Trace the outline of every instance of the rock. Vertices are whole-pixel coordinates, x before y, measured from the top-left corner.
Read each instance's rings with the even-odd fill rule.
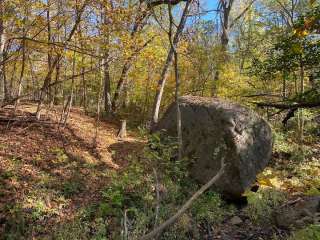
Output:
[[[240,217],[236,216],[232,217],[230,220],[230,224],[235,225],[239,225],[244,222],[242,220]]]
[[[192,177],[203,184],[210,180],[220,169],[222,159],[227,165],[224,175],[219,180],[214,187],[228,198],[239,198],[244,191],[255,181],[256,175],[264,169],[271,157],[272,153],[272,134],[271,129],[267,122],[260,117],[255,113],[247,108],[219,99],[190,96],[185,96],[180,98],[180,105],[182,121],[183,149],[183,156],[193,159],[189,169]],[[158,131],[164,128],[169,135],[176,136],[176,105],[174,102],[168,109],[164,116],[154,130]]]
[[[313,197],[306,197],[297,199],[297,200],[282,206],[274,211],[274,216],[275,222],[278,227],[283,229],[300,228],[307,225],[312,223],[316,224],[319,220],[320,208],[320,196],[315,196]]]

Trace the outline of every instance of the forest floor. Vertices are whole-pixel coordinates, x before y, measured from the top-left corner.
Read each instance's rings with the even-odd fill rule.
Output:
[[[12,109],[1,110],[0,115],[0,167],[0,236],[9,228],[20,228],[15,231],[22,231],[30,227],[23,224],[35,223],[33,231],[36,238],[51,231],[53,225],[73,219],[78,210],[101,199],[101,190],[108,184],[110,177],[114,171],[121,171],[128,163],[126,159],[128,154],[133,154],[137,151],[141,151],[144,143],[129,135],[125,141],[118,140],[116,136],[119,126],[101,121],[98,128],[98,136],[95,138],[96,120],[83,114],[80,109],[72,109],[67,126],[59,129],[56,123],[60,116],[51,110],[41,122],[33,121],[32,113],[36,107],[32,105],[27,105],[14,116]],[[28,218],[18,223],[21,211],[29,212]],[[13,119],[9,123],[6,119]]]
[[[89,213],[83,210],[100,203],[103,199],[103,191],[110,183],[115,175],[121,174],[131,163],[132,156],[138,156],[143,154],[146,141],[132,133],[124,140],[119,140],[116,136],[119,128],[117,124],[100,121],[96,132],[96,119],[85,115],[80,109],[72,109],[66,128],[60,127],[56,124],[60,117],[58,111],[48,111],[42,117],[41,121],[36,121],[31,113],[35,110],[35,105],[24,105],[14,117],[12,108],[2,109],[0,115],[0,239],[68,239],[66,238],[52,237],[52,231],[65,223],[68,224],[78,217]],[[314,141],[310,146],[311,151],[306,162],[297,164],[281,151],[275,152],[275,158],[273,162],[258,178],[258,183],[262,186],[279,189],[289,195],[285,201],[294,201],[306,195],[311,196],[317,196],[320,192],[320,179],[314,176],[320,176],[319,160],[320,152],[320,142]],[[277,199],[272,195],[268,202],[254,202],[255,206],[249,211],[241,209],[225,215],[221,223],[214,226],[198,226],[205,233],[201,239],[222,239],[227,240],[248,239],[274,239],[286,236],[289,231],[278,228],[275,224],[269,224],[263,217]],[[255,222],[255,218],[260,221]]]

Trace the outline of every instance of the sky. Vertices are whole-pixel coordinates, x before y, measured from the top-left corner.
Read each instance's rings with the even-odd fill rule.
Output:
[[[215,9],[217,8],[217,4],[219,0],[200,0],[200,3],[202,7],[206,10],[210,10]],[[203,19],[206,20],[211,20],[215,18],[216,14],[216,12],[211,12],[204,15],[203,14]]]

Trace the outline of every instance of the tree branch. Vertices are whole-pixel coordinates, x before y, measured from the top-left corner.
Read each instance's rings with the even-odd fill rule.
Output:
[[[245,15],[245,14],[251,7],[256,0],[252,0],[244,10],[236,17],[230,25],[230,28],[232,28],[239,19]]]
[[[164,4],[168,4],[175,5],[179,4],[181,2],[186,2],[190,0],[148,0],[146,1],[149,6],[154,7]]]
[[[193,195],[178,211],[177,213],[163,223],[158,227],[148,234],[142,237],[141,240],[149,240],[160,234],[168,227],[177,221],[177,219],[181,217],[189,208],[197,198],[213,185],[223,174],[226,166],[224,162],[222,161],[220,170],[219,171],[213,178],[204,185],[195,193]]]
[[[273,108],[286,110],[287,109],[307,108],[313,108],[320,107],[320,101],[318,102],[304,102],[288,104],[284,103],[255,103],[258,107],[262,108],[267,107],[271,107]]]

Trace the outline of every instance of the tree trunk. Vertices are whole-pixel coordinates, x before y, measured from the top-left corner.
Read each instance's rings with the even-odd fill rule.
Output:
[[[54,69],[60,60],[62,55],[58,54],[55,59],[50,66],[50,67],[46,76],[44,80],[44,82],[40,92],[38,104],[36,112],[36,117],[39,121],[41,114],[41,110],[44,98],[44,94],[48,91],[49,86],[51,77],[54,70]],[[76,11],[76,17],[75,22],[69,34],[65,40],[63,44],[67,44],[72,38],[76,31],[81,20],[82,15],[88,3],[88,0],[85,0],[85,1],[79,10]]]
[[[160,78],[158,82],[157,89],[154,102],[152,118],[151,123],[153,127],[158,122],[159,114],[160,107],[163,93],[165,84],[168,76],[169,71],[169,67],[171,66],[173,60],[174,54],[174,48],[176,48],[180,39],[180,35],[182,34],[188,15],[190,3],[190,1],[187,1],[179,24],[172,42],[172,46],[170,46],[170,49],[168,53],[166,61],[162,70]]]
[[[32,89],[34,89],[33,93],[31,97],[32,102],[33,101],[36,101],[38,97],[37,93],[39,92],[38,85],[36,83],[36,78],[35,76],[33,64],[30,58],[30,56],[27,56],[30,67],[31,80],[32,84]]]
[[[65,127],[72,107],[74,95],[74,82],[75,74],[76,58],[76,54],[74,50],[74,52],[72,66],[72,77],[71,88],[71,92],[68,98],[68,101],[66,105],[66,112],[65,110],[63,114],[64,114],[63,125]]]
[[[178,149],[178,160],[179,162],[182,158],[182,138],[181,119],[181,115],[179,98],[180,90],[180,83],[178,65],[178,53],[176,47],[173,43],[172,38],[172,28],[174,24],[174,21],[172,13],[172,8],[171,4],[168,4],[168,9],[170,22],[169,35],[169,39],[172,50],[173,48],[174,56],[174,64],[175,80],[176,84],[175,91],[175,99],[177,111],[177,118],[176,116],[177,122],[177,129]]]
[[[52,42],[51,24],[50,14],[50,10],[51,0],[47,0],[47,31],[48,37],[47,35],[47,40],[49,43]],[[47,61],[48,69],[51,69],[52,61],[52,49],[50,44],[47,56]],[[47,96],[48,100],[52,103],[53,101],[53,95],[51,91],[51,88],[45,90],[47,90]],[[51,74],[48,78],[48,86],[51,82],[52,75]],[[57,63],[56,65],[58,65],[59,59]]]
[[[113,99],[112,104],[112,112],[114,113],[117,111],[118,103],[120,96],[121,93],[124,87],[125,82],[127,79],[128,74],[131,67],[132,61],[132,57],[130,57],[125,63],[122,70],[121,75],[116,88]]]
[[[117,135],[117,138],[122,139],[126,138],[127,137],[126,124],[126,120],[121,120],[121,125]]]
[[[61,61],[61,59],[59,59],[56,65],[55,70],[55,85],[53,91],[53,95],[51,101],[52,99],[51,106],[59,104],[59,96],[58,98],[59,92],[58,94],[59,86],[57,85],[57,81],[58,83],[60,79],[60,73],[61,65],[60,67]],[[59,0],[57,3],[57,11],[60,12],[61,10],[61,3]],[[59,30],[56,37],[58,42],[61,42],[61,38]],[[62,24],[59,23],[61,22],[57,22],[56,27],[58,29],[60,29],[62,25]]]
[[[132,65],[132,63],[135,58],[144,47],[146,47],[150,41],[149,39],[142,47],[138,49],[134,49],[134,51],[130,57],[126,60],[123,66],[122,70],[114,95],[112,102],[112,111],[114,114],[117,110],[119,100],[125,84],[127,80],[128,74]],[[140,9],[140,11],[138,15],[135,20],[132,30],[130,34],[131,39],[134,39],[135,35],[140,31],[142,30],[145,25],[144,19],[145,20],[149,15],[149,11]],[[140,4],[139,9],[142,6]]]
[[[83,66],[84,62],[84,58],[82,56],[82,66],[81,70],[82,78],[82,105],[84,109],[85,113],[86,115],[87,113],[87,86],[85,78],[85,67]]]
[[[285,101],[287,97],[286,88],[287,82],[286,84],[287,78],[287,73],[285,70],[283,73],[282,91],[282,99]]]
[[[108,60],[109,62],[109,56],[108,52],[106,53],[105,54],[103,60],[103,68],[104,86],[104,108],[107,115],[108,116],[112,113],[112,109],[111,92],[111,80],[110,76],[109,65]]]
[[[108,116],[112,113],[112,109],[111,88],[111,82],[109,60],[109,53],[110,35],[110,31],[111,30],[107,29],[104,43],[103,58],[102,63],[103,73],[104,93],[104,109],[107,116]],[[106,26],[110,25],[109,19],[104,12],[101,12],[101,17],[103,20],[104,25]],[[111,6],[113,6],[112,4],[111,2]]]
[[[220,74],[222,66],[222,65],[227,59],[227,51],[229,40],[229,19],[234,0],[224,1],[225,0],[220,0],[220,11],[222,15],[221,17],[220,15],[222,29],[221,38],[221,58],[219,62],[217,63],[216,68],[213,85],[212,92],[212,96],[216,96],[217,92],[217,86],[218,82],[220,79]]]
[[[298,118],[299,124],[299,144],[300,150],[303,154],[303,150],[304,134],[304,120],[303,109],[299,109],[299,114]],[[303,94],[304,92],[304,75],[305,77],[304,66],[301,58],[300,61],[300,94]]]
[[[21,69],[18,86],[18,89],[15,103],[14,112],[15,113],[20,102],[20,96],[22,91],[22,87],[24,79],[25,66],[26,60],[26,42],[25,38],[27,37],[26,29],[25,28],[28,14],[27,7],[28,6],[24,6],[25,9],[24,13],[25,15],[23,21],[23,27],[22,32],[23,30],[22,50],[22,62]]]
[[[100,122],[100,115],[101,109],[100,104],[101,106],[102,87],[103,73],[100,67],[99,68],[99,85],[98,89],[97,104],[96,116],[95,129],[95,133],[93,139],[93,146],[96,147],[97,147],[98,142],[98,138]],[[97,77],[97,74],[95,74],[95,81]],[[99,61],[99,66],[101,66],[100,63]]]
[[[6,74],[5,67],[6,65],[4,61],[6,58],[6,54],[5,50],[6,40],[5,25],[4,18],[5,6],[5,2],[4,0],[0,0],[0,62],[2,62],[2,66],[0,68],[0,82],[2,82],[3,86],[3,101],[5,102],[9,101],[10,97],[8,86],[6,79]]]

